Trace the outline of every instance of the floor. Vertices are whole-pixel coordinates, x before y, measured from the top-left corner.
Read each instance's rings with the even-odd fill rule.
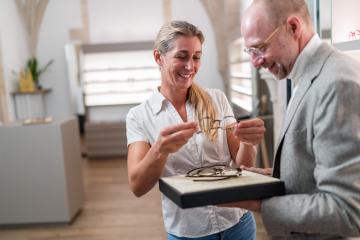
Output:
[[[21,226],[0,227],[0,239],[3,240],[103,240],[135,240],[140,239],[155,240],[165,240],[166,238],[162,219],[160,201],[160,194],[157,186],[143,197],[139,198],[134,197],[128,186],[127,180],[126,159],[104,159],[90,160],[84,159],[83,162],[85,190],[85,202],[84,207],[72,224],[25,225]],[[257,225],[257,239],[262,240],[268,239],[259,215],[256,215]]]

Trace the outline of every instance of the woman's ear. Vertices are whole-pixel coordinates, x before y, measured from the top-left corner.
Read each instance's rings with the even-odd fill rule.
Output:
[[[160,67],[162,66],[161,55],[161,53],[156,49],[153,50],[153,55],[156,62]]]

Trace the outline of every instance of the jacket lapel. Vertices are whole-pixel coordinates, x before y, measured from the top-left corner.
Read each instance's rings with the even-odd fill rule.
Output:
[[[274,168],[274,174],[276,171],[280,174],[279,169],[280,171],[280,160],[281,150],[284,138],[285,135],[294,117],[296,112],[304,97],[307,92],[310,88],[313,82],[319,74],[325,62],[328,57],[334,50],[329,46],[325,43],[322,43],[318,50],[317,50],[308,63],[303,75],[300,76],[298,88],[290,105],[285,117],[282,129],[280,133],[279,140],[277,145],[273,168]],[[273,177],[278,177],[275,173]]]

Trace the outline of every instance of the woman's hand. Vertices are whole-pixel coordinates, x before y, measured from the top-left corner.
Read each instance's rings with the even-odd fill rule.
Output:
[[[190,138],[197,131],[198,127],[196,122],[188,122],[167,127],[161,130],[159,137],[151,147],[148,143],[139,141],[129,145],[128,154],[128,175],[130,188],[138,198],[148,192],[157,182],[163,171],[167,158],[168,154],[178,151]]]
[[[197,132],[198,128],[198,124],[195,122],[185,122],[187,123],[183,123],[175,125],[170,126],[165,128],[161,131],[159,136],[157,140],[154,145],[155,146],[157,147],[158,151],[162,154],[167,155],[171,153],[177,152],[183,145],[187,143],[187,141],[191,138],[193,134]]]
[[[254,119],[245,120],[241,121],[235,125],[233,133],[235,136],[237,138],[243,143],[250,145],[256,145],[260,143],[264,136],[265,130],[264,124],[263,120],[262,120],[258,118],[254,118]]]

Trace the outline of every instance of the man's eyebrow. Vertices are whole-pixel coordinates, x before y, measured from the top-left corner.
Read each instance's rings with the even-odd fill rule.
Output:
[[[185,53],[186,54],[190,52],[186,50],[180,50],[175,53]],[[196,51],[195,54],[202,54],[202,50],[198,51]]]
[[[254,44],[248,47],[251,48],[259,48],[265,45],[264,44],[263,42],[259,42],[261,43]]]

